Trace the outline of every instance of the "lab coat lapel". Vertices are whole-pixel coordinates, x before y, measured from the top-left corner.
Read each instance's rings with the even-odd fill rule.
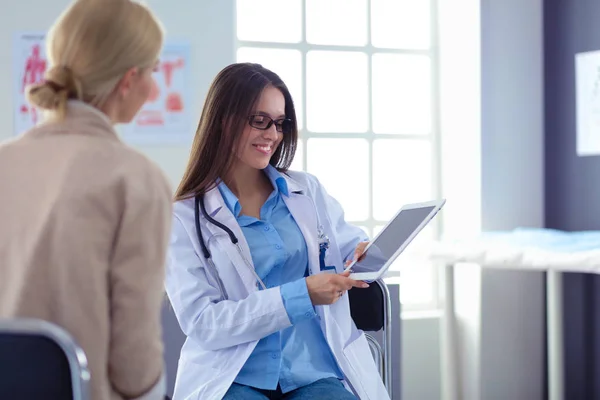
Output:
[[[290,194],[289,198],[284,196],[284,200],[288,209],[295,220],[305,239],[308,253],[310,275],[320,274],[319,249],[318,238],[319,222],[316,205],[311,196],[302,193],[307,191],[301,187],[293,180],[287,178]],[[328,306],[317,306],[316,309],[319,315],[321,328],[326,337],[330,337],[331,333],[330,325],[332,322]]]
[[[310,276],[320,272],[318,246],[317,235],[318,237],[318,220],[314,204],[311,198],[305,195],[295,192],[291,192],[289,197],[283,196],[286,205],[290,213],[293,217],[304,237],[308,252],[309,268]]]
[[[237,271],[249,293],[257,290],[257,280],[249,267],[254,268],[249,246],[241,229],[236,219],[227,207],[221,194],[217,187],[205,194],[206,212],[216,220],[229,228],[238,239],[239,251],[236,245],[232,244],[227,233],[215,225],[204,219],[205,225],[218,242],[221,248],[225,250],[230,259]],[[249,265],[246,265],[245,257]]]

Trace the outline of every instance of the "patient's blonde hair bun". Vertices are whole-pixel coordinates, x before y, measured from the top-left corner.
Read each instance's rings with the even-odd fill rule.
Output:
[[[162,49],[164,30],[159,21],[145,5],[132,0],[76,0],[61,14],[49,31],[46,41],[46,51],[49,67],[43,82],[27,87],[27,98],[33,105],[64,117],[67,99],[78,99],[96,107],[101,107],[114,91],[117,85],[127,71],[132,68],[153,68]]]
[[[59,66],[54,66],[45,72],[45,80],[42,82],[29,87],[27,93],[27,99],[33,105],[43,110],[48,110],[57,111],[59,115],[64,116],[66,105],[68,99],[82,99],[82,84],[69,67]]]

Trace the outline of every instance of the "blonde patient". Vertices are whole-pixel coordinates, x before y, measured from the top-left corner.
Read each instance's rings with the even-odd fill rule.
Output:
[[[0,211],[0,318],[38,318],[57,324],[70,333],[86,353],[91,373],[91,398],[95,400],[116,399],[163,399],[165,390],[160,322],[160,311],[163,298],[164,268],[171,218],[171,188],[159,168],[119,139],[113,125],[131,121],[149,96],[153,83],[152,71],[157,65],[163,41],[163,28],[148,8],[131,0],[79,0],[72,3],[54,23],[47,38],[48,69],[43,82],[28,88],[28,102],[44,112],[44,121],[32,129],[0,145],[0,189],[3,205]]]

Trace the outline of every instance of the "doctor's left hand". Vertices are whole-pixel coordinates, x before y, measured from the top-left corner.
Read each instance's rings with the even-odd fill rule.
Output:
[[[363,259],[365,254],[364,253],[366,247],[369,243],[369,241],[363,241],[365,242],[360,242],[356,247],[354,253],[353,258],[346,261],[345,266],[346,267],[348,266],[355,260],[359,261]]]

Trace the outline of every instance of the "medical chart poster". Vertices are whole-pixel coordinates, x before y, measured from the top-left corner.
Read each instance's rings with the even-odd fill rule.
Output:
[[[600,51],[592,51],[590,52],[579,53],[575,55],[576,113],[576,150],[578,156],[583,156],[600,155]]]
[[[148,101],[130,124],[122,125],[117,128],[125,141],[132,144],[189,144],[194,133],[191,116],[190,50],[190,44],[185,41],[167,40],[160,56],[160,63],[154,75],[155,81]],[[45,72],[48,66],[45,43],[46,32],[19,32],[14,35],[13,44],[13,133],[17,135],[33,127],[41,118],[41,112],[28,104],[24,91],[28,85],[43,81]]]
[[[132,144],[189,144],[194,133],[191,115],[191,95],[192,85],[190,81],[191,76],[190,55],[190,45],[186,42],[179,42],[167,41],[160,57],[160,62],[157,69],[154,73],[155,82],[148,100],[132,122],[121,130],[124,140]]]
[[[13,63],[12,67],[13,81],[13,133],[17,135],[35,126],[41,116],[39,110],[30,106],[26,99],[25,90],[28,85],[34,84],[43,81],[47,65],[45,42],[45,33],[41,32],[22,32],[14,35],[13,40]]]

